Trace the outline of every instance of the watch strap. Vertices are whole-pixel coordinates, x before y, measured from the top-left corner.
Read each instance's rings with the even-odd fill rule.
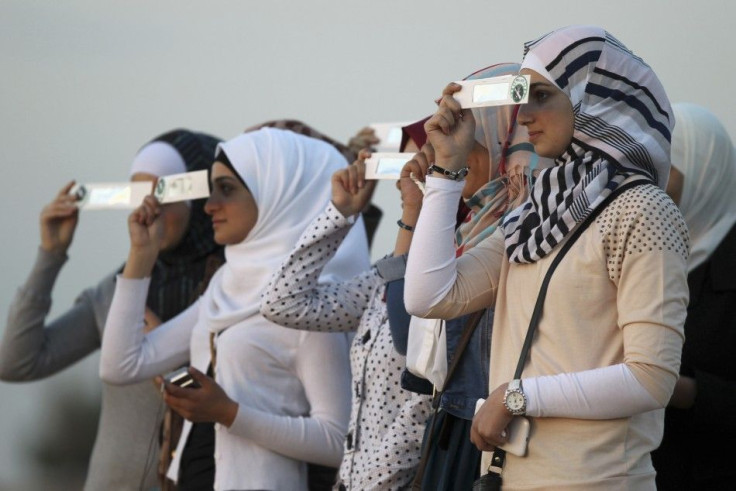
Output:
[[[462,168],[455,171],[449,170],[441,167],[433,163],[428,169],[430,173],[435,173],[441,174],[447,177],[452,180],[460,180],[466,177],[468,173],[469,169],[467,166]]]

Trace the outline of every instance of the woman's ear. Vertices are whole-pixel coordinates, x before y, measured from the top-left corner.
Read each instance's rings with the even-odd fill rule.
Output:
[[[668,183],[667,186],[666,191],[676,205],[680,205],[681,200],[684,187],[684,183],[685,177],[683,173],[678,170],[675,166],[672,166],[670,170]]]

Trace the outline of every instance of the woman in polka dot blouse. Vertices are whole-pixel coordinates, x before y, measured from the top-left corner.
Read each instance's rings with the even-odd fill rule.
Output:
[[[322,215],[318,216],[307,229],[282,267],[274,276],[264,295],[261,311],[268,320],[292,328],[317,331],[355,333],[351,349],[352,391],[352,408],[337,487],[356,490],[380,489],[385,490],[404,489],[411,483],[420,457],[421,441],[427,419],[431,410],[429,396],[403,390],[399,382],[405,365],[405,357],[394,350],[385,301],[385,283],[402,276],[411,235],[407,225],[400,229],[394,254],[379,261],[368,271],[347,281],[319,284],[318,278],[323,267],[334,254],[354,222],[354,218],[370,199],[375,183],[364,179],[365,166],[363,161],[369,154],[363,150],[355,163],[332,177],[333,197]],[[402,187],[403,221],[415,224],[423,194],[409,178],[401,180],[408,185]],[[414,159],[401,172],[408,177],[410,171],[421,172],[419,163]]]

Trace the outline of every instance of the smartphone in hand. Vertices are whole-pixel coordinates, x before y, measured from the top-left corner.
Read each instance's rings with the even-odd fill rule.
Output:
[[[509,435],[509,440],[503,445],[499,447],[509,453],[522,457],[526,455],[528,441],[530,433],[530,420],[523,416],[515,416],[505,430]],[[476,404],[475,412],[477,412],[485,401],[485,399],[479,399]]]
[[[173,371],[165,375],[164,378],[166,381],[174,385],[185,388],[198,388],[201,386],[194,379],[188,371],[188,367],[185,366],[179,369]]]

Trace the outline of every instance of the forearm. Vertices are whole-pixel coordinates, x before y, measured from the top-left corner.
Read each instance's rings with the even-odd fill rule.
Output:
[[[522,379],[522,384],[528,399],[527,415],[534,417],[554,417],[588,419],[610,419],[627,417],[663,407],[640,383],[625,364],[618,364],[607,367],[579,372],[527,378]]]
[[[228,431],[233,434],[249,440],[258,445],[294,459],[330,466],[339,466],[342,456],[345,431],[341,425],[329,420],[323,420],[308,416],[298,417],[279,415],[257,410],[249,407],[245,403],[240,403],[234,420]]]
[[[394,252],[394,256],[406,254],[409,252],[410,247],[419,217],[420,213],[421,207],[402,205],[402,209],[401,222],[405,227],[399,227],[396,240]],[[408,230],[406,227],[414,229],[414,230]]]
[[[457,204],[463,183],[427,177],[425,197],[413,238],[414,247],[410,250],[407,262],[404,299],[409,313],[421,316],[427,315],[450,291],[457,277],[454,239],[455,211],[453,204]]]
[[[450,319],[492,305],[495,298],[503,252],[502,245],[491,241],[494,235],[456,260],[454,236],[456,209],[463,183],[431,177],[427,179],[426,194],[407,263],[404,297],[406,308],[410,314],[421,317]]]
[[[233,434],[251,440],[264,447],[296,459],[334,467],[340,464],[350,408],[350,374],[347,337],[342,334],[302,333],[294,368],[296,374],[301,382],[309,409],[309,415],[293,416],[258,410],[249,406],[246,401],[239,401],[239,408],[233,424],[227,430]]]
[[[133,279],[141,279],[150,276],[157,259],[159,251],[152,247],[140,248],[131,247],[127,260],[122,273],[122,278]]]
[[[192,307],[147,334],[144,333],[144,321],[145,305],[150,279],[132,280],[118,276],[115,293],[105,327],[100,364],[100,377],[105,381],[112,384],[126,384],[138,382],[166,372],[188,362],[189,344],[192,326],[196,321],[197,311]]]
[[[88,304],[86,296],[81,296],[72,308],[47,325],[46,318],[51,306],[51,291],[61,268],[67,259],[66,255],[50,253],[40,249],[31,273],[26,282],[17,292],[9,310],[7,323],[0,348],[0,379],[8,381],[25,381],[39,379],[57,372],[82,358],[99,347],[99,331],[92,307]]]
[[[276,273],[265,291],[260,312],[269,320],[283,326],[312,331],[352,331],[356,329],[368,299],[364,286],[364,281],[370,282],[369,277],[376,272],[369,273],[350,281],[335,283],[319,283],[320,274],[327,263],[334,255],[340,244],[350,230],[351,221],[343,217],[330,203],[324,213],[315,219],[302,236],[288,258]]]
[[[679,357],[680,336],[677,332],[664,326],[644,323],[626,325],[623,330],[624,346],[624,362],[606,367],[570,373],[524,379],[524,388],[529,390],[529,414],[533,416],[550,417],[568,417],[588,419],[604,419],[626,417],[643,412],[662,408],[666,406],[677,376],[671,363],[666,362]]]

